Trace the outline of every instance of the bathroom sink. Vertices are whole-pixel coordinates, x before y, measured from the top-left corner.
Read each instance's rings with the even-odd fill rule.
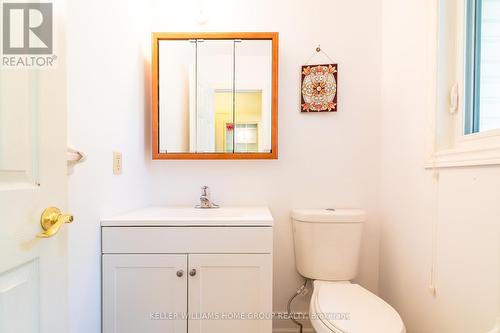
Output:
[[[217,320],[216,330],[212,318],[199,316],[193,319],[180,315],[193,313],[204,314],[220,314],[241,312],[252,314],[272,314],[273,262],[273,234],[272,217],[267,207],[226,207],[215,209],[198,209],[191,207],[168,207],[163,206],[139,209],[101,221],[102,307],[102,333],[169,332],[178,333],[187,332],[187,327],[196,327],[201,332],[237,332],[272,333],[272,320],[270,316],[257,320],[248,320],[244,318],[226,318],[222,315]]]
[[[271,213],[267,207],[226,207],[215,209],[197,209],[192,207],[174,206],[154,206],[136,210],[115,216],[101,221],[101,226],[130,226],[134,225],[147,226],[272,226],[273,220]]]

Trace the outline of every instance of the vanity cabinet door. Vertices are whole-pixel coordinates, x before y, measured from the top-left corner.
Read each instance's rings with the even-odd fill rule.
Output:
[[[103,333],[187,333],[187,323],[186,318],[181,318],[187,313],[187,298],[186,294],[187,286],[187,255],[153,254],[106,254],[102,256],[103,292]]]
[[[214,333],[227,332],[250,333],[272,333],[272,254],[189,254],[189,312],[191,319],[188,323],[190,333]],[[258,318],[252,317],[256,315],[265,317]]]

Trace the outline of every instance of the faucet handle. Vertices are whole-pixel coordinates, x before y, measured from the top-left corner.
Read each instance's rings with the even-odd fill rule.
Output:
[[[208,196],[209,188],[208,186],[202,186],[201,189],[201,195],[204,196]]]
[[[213,203],[210,199],[209,187],[207,186],[203,186],[202,185],[201,190],[200,204],[194,207],[196,208],[219,208],[219,205]]]

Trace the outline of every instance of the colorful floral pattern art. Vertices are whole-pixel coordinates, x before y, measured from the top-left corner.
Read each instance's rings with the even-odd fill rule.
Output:
[[[314,65],[302,66],[301,103],[301,112],[333,112],[337,111],[337,64],[326,64],[324,65]]]

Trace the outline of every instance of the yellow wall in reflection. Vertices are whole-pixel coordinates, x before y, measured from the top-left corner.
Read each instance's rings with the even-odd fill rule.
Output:
[[[252,91],[250,92],[235,92],[235,104],[236,110],[234,123],[239,124],[257,124],[257,138],[258,136],[262,113],[262,91]],[[232,92],[215,92],[215,100],[214,104],[215,112],[215,148],[217,152],[226,152],[226,125],[229,123],[233,123],[233,100],[233,96]]]

